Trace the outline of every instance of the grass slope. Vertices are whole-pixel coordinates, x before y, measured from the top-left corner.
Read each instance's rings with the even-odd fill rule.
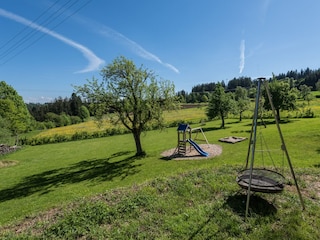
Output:
[[[305,196],[307,210],[302,211],[296,192],[290,188],[280,195],[257,194],[251,197],[250,216],[246,222],[244,218],[246,195],[234,184],[234,179],[237,169],[229,166],[189,171],[169,178],[159,177],[140,185],[108,191],[90,198],[84,198],[64,208],[56,209],[23,222],[17,226],[3,229],[2,239],[9,239],[21,238],[30,239],[319,239],[320,209],[316,200]],[[317,179],[316,174],[308,172],[308,178]]]

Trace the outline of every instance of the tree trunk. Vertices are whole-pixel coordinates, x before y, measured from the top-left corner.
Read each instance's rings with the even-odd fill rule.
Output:
[[[220,113],[222,122],[221,124],[221,128],[224,128],[225,124],[224,116],[223,112]]]
[[[136,156],[144,156],[145,154],[145,153],[142,148],[140,137],[141,133],[140,131],[136,129],[137,130],[133,130],[132,132],[134,137],[136,148]]]
[[[277,118],[280,123],[280,109],[276,109],[277,117]]]
[[[239,121],[241,122],[242,120],[242,111],[240,111]]]

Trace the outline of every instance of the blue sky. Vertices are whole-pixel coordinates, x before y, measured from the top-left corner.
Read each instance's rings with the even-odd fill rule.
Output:
[[[26,102],[47,102],[59,97],[70,97],[75,85],[83,85],[87,79],[94,77],[101,79],[100,70],[119,56],[123,56],[153,71],[161,78],[173,81],[177,91],[184,90],[191,93],[192,87],[198,84],[230,80],[235,77],[247,76],[252,78],[269,76],[297,69],[298,70],[307,68],[316,69],[320,68],[320,27],[319,0],[160,0],[116,0],[13,0],[0,2],[0,79],[15,88]]]

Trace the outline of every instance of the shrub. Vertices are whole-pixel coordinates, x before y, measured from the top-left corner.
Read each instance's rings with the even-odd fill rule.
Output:
[[[49,129],[57,127],[55,126],[57,125],[53,122],[51,121],[47,121],[45,122],[44,123],[46,128]]]
[[[312,108],[308,108],[304,113],[304,116],[302,117],[307,118],[313,118],[314,116],[314,112],[310,109]]]
[[[90,113],[88,109],[83,104],[80,108],[80,117],[83,121],[89,118],[90,117]]]
[[[71,124],[77,124],[82,122],[82,119],[78,116],[72,116],[70,117],[71,121]]]

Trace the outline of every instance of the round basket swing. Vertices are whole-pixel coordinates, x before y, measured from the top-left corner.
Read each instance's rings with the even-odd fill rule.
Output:
[[[271,193],[278,193],[283,191],[284,187],[284,181],[285,179],[283,175],[275,171],[269,169],[263,168],[253,168],[252,170],[250,169],[245,169],[239,172],[237,177],[236,180],[239,186],[244,189],[248,190],[250,182],[251,181],[251,185],[250,190],[254,192]],[[251,180],[250,179],[251,176]]]

